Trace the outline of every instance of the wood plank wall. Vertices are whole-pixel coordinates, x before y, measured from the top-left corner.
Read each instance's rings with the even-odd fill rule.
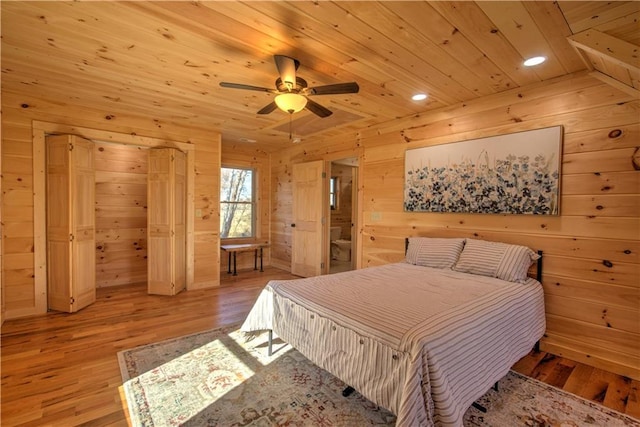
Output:
[[[330,157],[333,151],[363,148],[364,154],[360,162],[363,208],[359,234],[363,247],[358,255],[362,266],[373,266],[403,260],[405,236],[460,236],[522,244],[545,251],[543,283],[546,301],[547,331],[541,347],[547,351],[640,380],[640,168],[638,156],[640,142],[640,100],[582,73],[565,77],[400,120],[375,128],[365,129],[350,139],[306,143],[272,155],[272,179],[274,211],[272,215],[273,264],[290,264],[290,230],[285,226],[290,220],[291,185],[290,178],[291,164]],[[557,125],[564,126],[561,215],[552,217],[463,214],[410,213],[403,211],[404,154],[407,149],[447,143]]]
[[[133,284],[147,281],[147,179],[148,149],[144,147],[103,142],[94,143],[95,180],[96,188],[95,196],[96,200],[95,212],[96,226],[96,287]]]
[[[195,210],[202,212],[201,216],[195,215],[194,240],[194,288],[205,288],[220,285],[220,272],[218,260],[220,256],[219,211],[219,197],[221,157],[221,135],[214,131],[194,132],[197,137],[191,139],[196,146],[195,175]]]
[[[17,118],[5,104],[6,96],[3,92],[2,131],[2,185],[3,189],[2,208],[3,234],[3,280],[2,284],[5,300],[5,318],[11,318],[14,310],[21,314],[35,308],[34,281],[34,238],[33,215],[33,178],[31,118]]]
[[[221,243],[238,244],[256,242],[267,243],[271,242],[270,233],[271,203],[270,159],[268,154],[260,150],[253,149],[245,144],[236,144],[225,142],[222,146],[221,165],[225,167],[251,168],[255,170],[257,182],[256,207],[256,239],[249,238],[243,239],[222,240]],[[237,269],[254,269],[254,261],[253,252],[237,253]],[[228,268],[228,255],[223,252],[219,261],[221,272],[226,272]],[[271,265],[271,249],[266,247],[263,251],[263,265]],[[217,212],[218,206],[215,206]]]
[[[2,212],[2,203],[0,203],[0,270],[0,325],[4,324],[5,316],[5,307],[4,286],[2,285],[4,282],[4,237],[4,224]],[[4,199],[3,183],[1,178],[0,180],[0,193]],[[0,143],[0,159],[2,158],[3,150],[3,144]],[[2,161],[0,161],[0,177],[3,174]],[[0,113],[0,119],[1,117],[1,111]]]
[[[219,218],[217,211],[219,196],[219,176],[221,141],[220,134],[213,129],[203,129],[185,126],[147,116],[138,116],[128,113],[94,109],[85,105],[67,105],[56,101],[30,97],[23,94],[7,92],[3,88],[2,99],[2,179],[3,197],[2,201],[3,219],[3,290],[5,294],[5,319],[45,313],[46,309],[46,291],[35,286],[35,270],[43,267],[36,262],[34,255],[34,177],[32,145],[34,120],[62,125],[66,128],[82,127],[104,131],[105,140],[109,141],[118,135],[124,135],[131,139],[147,137],[192,144],[195,146],[195,158],[194,209],[205,209],[209,207],[211,214],[194,218],[193,248],[194,266],[194,288],[219,286],[219,263],[210,261],[219,259]]]

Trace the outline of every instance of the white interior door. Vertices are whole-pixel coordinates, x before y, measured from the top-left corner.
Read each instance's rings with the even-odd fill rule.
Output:
[[[95,277],[95,176],[94,166],[93,142],[74,135],[58,135],[46,137],[47,179],[47,296],[49,309],[67,312],[75,312],[94,302],[96,298]]]
[[[293,165],[293,202],[292,243],[292,258],[291,273],[305,278],[322,274],[324,246],[322,217],[323,219],[324,189],[324,160],[302,163]]]

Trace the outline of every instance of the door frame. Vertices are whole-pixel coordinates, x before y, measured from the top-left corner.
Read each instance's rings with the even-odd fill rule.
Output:
[[[351,261],[353,270],[362,268],[362,260],[360,255],[362,252],[362,235],[361,224],[363,224],[362,218],[363,194],[362,188],[363,178],[363,170],[362,166],[364,159],[364,150],[361,148],[354,150],[335,152],[325,157],[325,171],[327,171],[327,179],[325,181],[323,214],[326,219],[324,223],[323,228],[325,253],[323,274],[328,274],[330,270],[331,253],[330,246],[330,217],[331,213],[328,196],[329,190],[329,180],[331,173],[331,163],[338,160],[350,158],[357,158],[357,164],[354,185],[352,189],[352,218],[353,226],[351,231],[352,245],[352,257]]]
[[[195,162],[195,145],[186,143],[101,130],[49,122],[33,121],[32,129],[34,209],[34,283],[35,313],[33,308],[12,311],[12,317],[27,315],[47,313],[47,272],[46,231],[46,143],[45,136],[51,134],[73,134],[91,140],[96,140],[151,148],[164,147],[179,149],[187,154],[186,251],[186,271],[187,291],[194,283],[194,210]]]

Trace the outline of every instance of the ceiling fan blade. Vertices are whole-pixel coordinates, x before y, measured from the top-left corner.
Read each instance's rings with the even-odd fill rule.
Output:
[[[267,92],[272,93],[276,93],[277,91],[273,89],[255,86],[243,84],[226,82],[221,82],[218,84],[222,87],[236,89],[249,90]]]
[[[271,103],[267,105],[257,112],[257,114],[268,114],[274,111],[277,107],[277,106],[275,102],[271,102]]]
[[[274,55],[275,63],[281,79],[290,90],[296,88],[296,71],[300,65],[299,61],[293,58],[287,56],[281,55]]]
[[[350,82],[348,83],[340,83],[314,87],[307,89],[307,95],[324,95],[335,94],[358,93],[360,88],[356,82]]]
[[[334,113],[332,113],[332,111],[315,102],[310,99],[307,99],[307,103],[305,107],[308,110],[320,117],[323,118],[327,117]]]

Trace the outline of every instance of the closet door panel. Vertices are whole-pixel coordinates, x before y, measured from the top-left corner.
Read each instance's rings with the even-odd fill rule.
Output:
[[[186,289],[186,179],[186,154],[182,152],[175,150],[174,161],[174,233],[173,243],[175,256],[174,260],[175,288],[176,293]]]
[[[148,211],[147,216],[148,224],[147,228],[148,232],[148,294],[172,295],[171,229],[170,225],[172,214],[169,203],[171,191],[170,185],[171,153],[170,149],[149,149],[148,178]]]
[[[95,176],[93,160],[93,142],[73,135],[47,136],[47,288],[49,309],[68,312],[78,311],[95,301]]]
[[[46,187],[47,199],[47,261],[48,309],[69,312],[71,297],[71,213],[69,207],[70,203],[69,164],[70,160],[69,149],[69,140],[67,136],[47,137],[47,149],[46,153],[47,165]]]
[[[148,290],[149,294],[174,295],[186,288],[186,229],[185,225],[186,193],[186,155],[178,150],[170,148],[149,149],[148,190]]]
[[[78,137],[73,137],[72,161],[73,167],[72,192],[74,199],[72,203],[73,209],[73,232],[74,238],[72,242],[73,298],[74,312],[81,309],[96,301],[96,280],[95,275],[96,271],[95,252],[95,187],[94,148],[92,142]]]

